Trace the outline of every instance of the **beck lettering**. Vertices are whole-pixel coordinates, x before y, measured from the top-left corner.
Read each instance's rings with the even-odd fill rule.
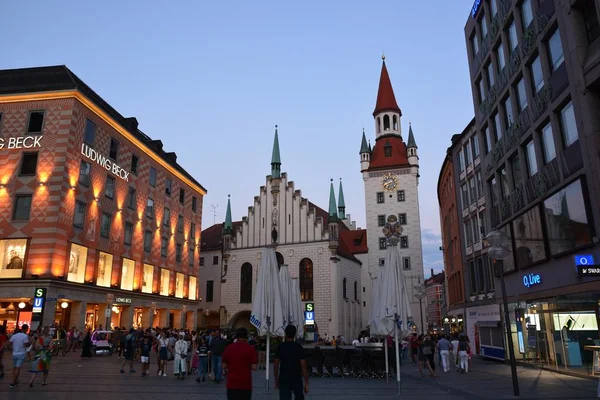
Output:
[[[21,137],[13,137],[5,139],[0,137],[0,149],[6,148],[9,149],[22,149],[41,148],[41,140],[42,136],[25,136]]]
[[[101,166],[114,175],[119,177],[129,183],[129,172],[128,172],[117,164],[112,161],[105,156],[102,155],[84,143],[82,143],[81,151],[82,155]]]

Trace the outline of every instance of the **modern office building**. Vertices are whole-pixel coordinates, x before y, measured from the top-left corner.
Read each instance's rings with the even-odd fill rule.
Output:
[[[483,240],[489,229],[490,224],[486,212],[489,203],[485,199],[483,182],[482,159],[479,136],[473,119],[465,128],[462,133],[453,136],[449,151],[454,161],[453,184],[457,201],[460,246],[464,271],[463,280],[465,299],[462,312],[456,307],[451,319],[467,334],[474,346],[475,354],[491,358],[504,359],[504,348],[499,307],[496,303],[497,294],[495,287],[491,261],[486,254],[487,250]]]
[[[600,229],[599,157],[600,123],[600,27],[598,23],[599,2],[595,0],[487,0],[476,1],[466,23],[465,32],[476,120],[475,127],[483,160],[482,177],[491,228],[506,233],[510,256],[498,263],[505,278],[516,357],[521,360],[552,369],[587,374],[594,370],[594,354],[584,346],[599,343],[598,322],[599,318],[600,284],[598,277],[580,276],[576,264],[600,264],[600,250],[597,233]],[[501,302],[496,290],[496,302]]]
[[[33,327],[53,324],[93,329],[101,326],[186,326],[195,328],[197,324],[199,246],[204,188],[178,164],[176,154],[164,151],[161,140],[153,140],[139,130],[136,118],[123,117],[65,66],[0,70],[0,320],[11,330],[19,323],[33,322]]]

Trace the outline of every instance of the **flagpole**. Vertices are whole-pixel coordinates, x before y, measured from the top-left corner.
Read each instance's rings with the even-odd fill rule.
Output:
[[[266,354],[266,391],[269,392],[269,380],[270,360],[270,331],[267,331],[266,337],[267,341]]]
[[[398,332],[398,328],[397,313],[395,316],[395,326],[394,330],[395,334],[395,342],[396,364],[397,380],[398,390],[398,395],[402,394],[401,393],[400,372],[400,368],[399,347]]]

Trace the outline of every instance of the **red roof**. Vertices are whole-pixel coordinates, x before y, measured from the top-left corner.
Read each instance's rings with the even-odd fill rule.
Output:
[[[208,228],[202,231],[201,236],[201,242],[200,246],[202,251],[217,250],[221,250],[223,243],[223,224],[222,223],[218,224],[215,224]],[[236,221],[232,223],[233,227],[234,237],[237,227],[242,225],[242,221]]]
[[[340,231],[340,247],[342,247],[350,253],[353,254],[363,254],[368,252],[367,241],[367,233],[365,229],[358,230],[344,230]]]
[[[378,91],[376,104],[375,109],[373,115],[383,111],[396,111],[402,115],[401,111],[397,104],[393,89],[389,75],[386,66],[385,61],[383,61],[380,78]]]
[[[369,170],[409,166],[406,147],[405,143],[402,141],[401,137],[394,135],[389,135],[385,136],[382,136],[378,138],[373,149],[369,166]],[[385,149],[387,146],[391,146],[391,157],[385,157]]]

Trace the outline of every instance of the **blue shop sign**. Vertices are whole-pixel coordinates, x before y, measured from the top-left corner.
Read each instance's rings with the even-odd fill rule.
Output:
[[[542,283],[541,276],[538,274],[529,274],[524,276],[523,277],[523,282],[524,286],[528,288]]]
[[[595,265],[593,255],[576,255],[575,258],[575,265],[578,266],[591,266]]]
[[[482,2],[482,0],[475,0],[473,4],[471,14],[472,12],[472,17],[475,18],[479,8],[481,6]]]

